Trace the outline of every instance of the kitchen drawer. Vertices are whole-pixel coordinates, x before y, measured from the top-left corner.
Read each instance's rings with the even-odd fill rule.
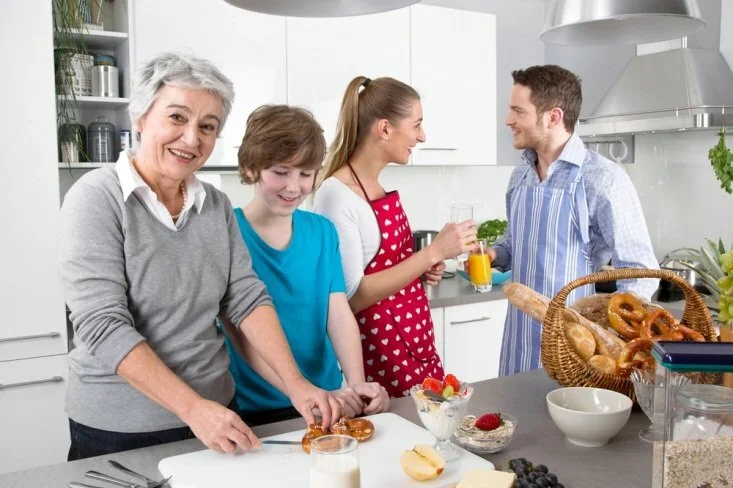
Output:
[[[505,320],[508,308],[508,300],[497,300],[444,308],[444,337],[445,365],[446,373],[454,373],[461,381],[476,382],[497,377],[499,370],[499,359]]]
[[[67,378],[67,354],[20,360],[0,362],[0,433],[0,473],[32,468],[39,466],[66,461],[69,444],[68,420],[64,411],[65,393]]]

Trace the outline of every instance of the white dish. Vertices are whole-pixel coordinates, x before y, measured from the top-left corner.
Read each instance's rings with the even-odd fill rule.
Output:
[[[547,394],[546,399],[549,413],[556,426],[565,434],[569,442],[583,447],[595,447],[604,445],[621,430],[628,420],[633,402],[628,396],[609,390],[599,388],[577,387],[557,389]]]

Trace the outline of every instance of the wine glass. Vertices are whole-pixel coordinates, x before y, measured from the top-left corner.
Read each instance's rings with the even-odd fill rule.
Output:
[[[419,384],[414,386],[410,389],[410,394],[415,402],[421,421],[427,430],[431,432],[437,439],[433,447],[447,462],[456,459],[461,455],[461,450],[452,444],[451,437],[456,431],[462,420],[466,415],[469,402],[474,390],[471,385],[461,384],[460,392],[447,399],[439,400],[437,394],[432,398],[426,395]]]
[[[636,395],[637,401],[645,414],[652,422],[649,426],[643,429],[639,433],[639,438],[644,441],[648,442],[661,441],[663,438],[663,423],[664,419],[660,418],[664,411],[665,394],[665,390],[662,376],[658,385],[655,381],[655,372],[646,370],[634,369],[630,376]],[[676,392],[681,387],[691,382],[689,378],[681,374],[672,374],[669,387]]]
[[[460,223],[469,220],[473,219],[473,206],[469,204],[455,204],[451,206],[451,222],[456,223]],[[468,253],[462,253],[455,258],[458,263],[465,263],[468,259]]]

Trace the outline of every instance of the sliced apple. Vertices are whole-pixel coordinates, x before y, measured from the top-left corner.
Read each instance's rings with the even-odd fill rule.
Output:
[[[401,465],[406,474],[416,480],[423,481],[433,479],[439,476],[445,468],[445,460],[434,450],[430,446],[418,444],[413,449],[404,451],[400,460]]]

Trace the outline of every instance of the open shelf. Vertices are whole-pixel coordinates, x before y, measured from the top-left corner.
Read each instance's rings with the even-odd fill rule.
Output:
[[[114,167],[116,163],[112,162],[86,162],[72,163],[58,162],[59,169],[92,169],[104,167]]]
[[[76,96],[75,98],[76,102],[80,108],[116,109],[127,107],[129,100],[128,98],[97,97],[93,96]],[[59,98],[63,98],[72,102],[73,97],[66,95],[60,95]]]
[[[97,30],[75,29],[69,33],[78,35],[83,41],[87,50],[114,50],[128,40],[128,33],[120,32]]]

